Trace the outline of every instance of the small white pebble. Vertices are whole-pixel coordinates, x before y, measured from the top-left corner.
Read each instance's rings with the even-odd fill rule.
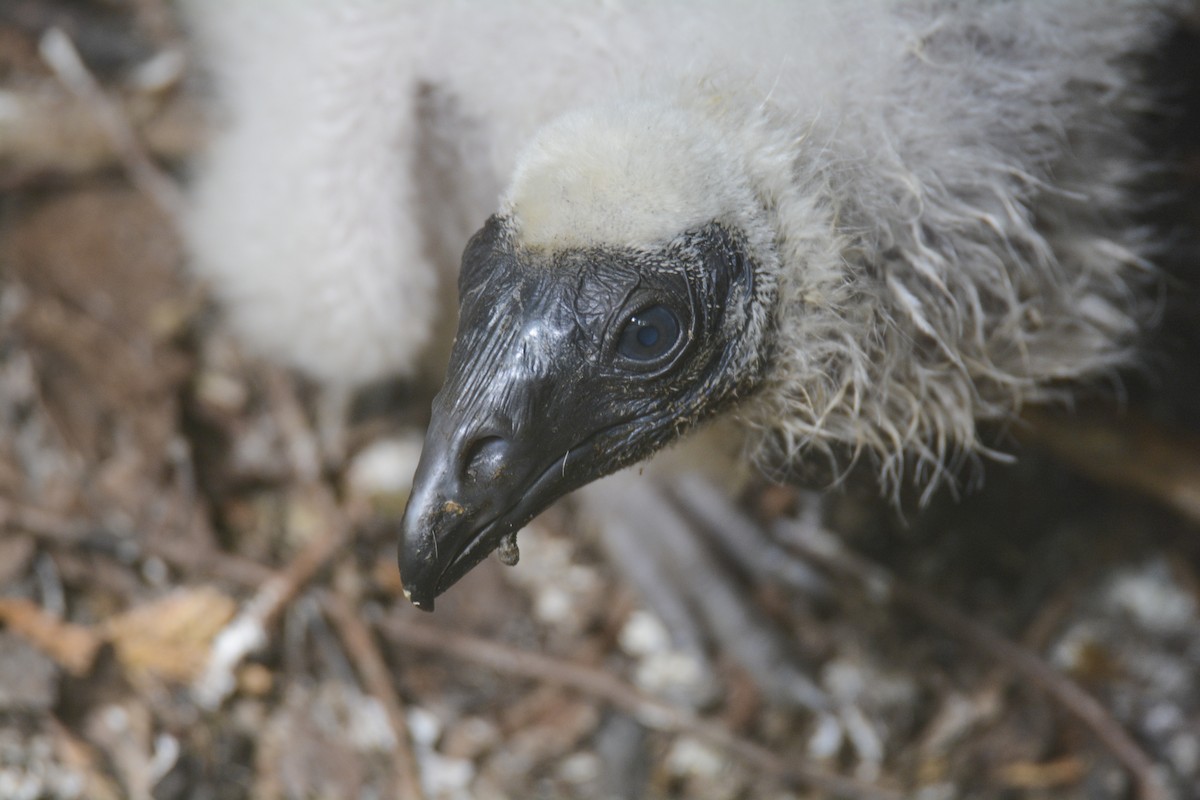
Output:
[[[862,695],[866,682],[864,671],[860,665],[844,659],[839,659],[828,662],[822,671],[822,683],[831,695],[840,702],[848,704],[856,702]]]
[[[565,758],[558,767],[558,774],[565,781],[572,784],[579,785],[595,782],[600,776],[601,765],[597,756],[589,752],[579,752]]]
[[[346,480],[348,490],[354,495],[367,496],[407,494],[410,490],[423,444],[422,438],[415,433],[377,440],[356,454],[348,467]]]
[[[196,383],[196,396],[201,405],[232,415],[243,412],[249,399],[249,391],[241,381],[229,374],[214,370],[206,370],[201,373]]]
[[[111,705],[104,709],[102,713],[103,724],[111,731],[117,733],[122,733],[128,730],[129,724],[128,712],[120,706],[116,705]]]
[[[1196,598],[1175,583],[1168,566],[1162,561],[1156,559],[1135,570],[1126,571],[1116,576],[1110,581],[1105,593],[1107,599],[1111,606],[1125,613],[1138,625],[1149,631],[1169,634],[1196,628],[1198,612]]]
[[[706,778],[711,779],[719,775],[726,768],[726,759],[710,746],[688,737],[682,737],[674,742],[666,758],[666,768],[673,775],[681,777]]]
[[[1155,735],[1161,735],[1182,726],[1184,722],[1182,710],[1176,705],[1172,703],[1157,703],[1146,712],[1143,725],[1148,733]]]
[[[353,701],[348,697],[347,707],[349,712],[348,729],[349,738],[358,749],[368,751],[390,752],[395,748],[396,740],[386,710],[376,698],[360,694]]]
[[[572,614],[573,606],[570,595],[560,587],[554,586],[548,586],[536,594],[534,611],[536,618],[541,622],[552,625],[560,624],[568,620]]]
[[[406,718],[410,735],[413,740],[414,744],[428,748],[434,745],[441,733],[442,725],[437,716],[428,710],[418,706],[407,709]]]
[[[671,645],[669,632],[657,617],[643,610],[638,610],[633,612],[619,634],[618,642],[626,653],[632,656],[642,656],[669,649]]]
[[[432,751],[417,752],[417,757],[421,771],[421,782],[426,794],[433,798],[447,795],[460,796],[469,786],[475,775],[474,763],[465,759],[447,758]]]
[[[634,679],[639,688],[656,695],[667,697],[692,705],[700,705],[710,696],[709,673],[702,662],[692,654],[676,650],[657,652],[644,657],[636,666]]]
[[[1200,735],[1186,731],[1175,736],[1167,744],[1166,753],[1169,760],[1177,772],[1182,775],[1194,775],[1200,771]]]
[[[147,582],[154,586],[164,586],[170,577],[168,568],[163,560],[156,556],[149,556],[142,563],[141,573]]]
[[[839,719],[832,714],[822,713],[818,717],[816,726],[808,740],[806,749],[809,757],[815,760],[825,760],[833,758],[841,747],[843,740],[843,730]]]
[[[149,781],[152,786],[158,783],[176,764],[181,751],[179,740],[170,734],[162,733],[155,737],[152,758],[148,767]]]

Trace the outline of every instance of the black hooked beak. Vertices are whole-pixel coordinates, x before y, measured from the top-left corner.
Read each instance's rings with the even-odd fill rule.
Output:
[[[432,611],[435,597],[455,583],[507,539],[511,540],[503,552],[515,563],[515,531],[538,511],[526,511],[519,477],[529,472],[527,461],[514,457],[511,433],[477,427],[453,413],[443,415],[435,413],[421,456],[402,525],[399,562],[406,597],[419,608]]]
[[[573,461],[570,426],[545,425],[565,387],[552,364],[565,326],[555,319],[565,310],[556,293],[545,285],[554,273],[541,269],[525,271],[503,238],[495,217],[468,244],[460,277],[460,321],[445,384],[433,402],[432,417],[400,532],[399,566],[406,595],[417,607],[431,611],[436,598],[498,547],[504,563],[516,562],[515,532],[555,499],[584,481],[572,482],[566,466]]]
[[[434,400],[431,420],[401,528],[399,564],[406,597],[421,609],[432,610],[434,599],[499,547],[502,562],[517,562],[516,531],[557,498],[582,482],[567,465],[578,462],[578,453],[571,454],[575,427],[552,422],[566,386],[549,363],[530,357],[538,343],[552,337],[545,321],[547,313],[541,305],[500,309],[495,303],[469,307],[463,314],[445,385]],[[545,298],[548,292],[529,292]]]
[[[478,415],[455,407],[439,395],[402,523],[399,562],[406,597],[419,608],[432,611],[436,598],[499,547],[502,562],[511,565],[517,563],[516,532],[555,499],[584,481],[574,479],[577,471],[569,468],[578,461],[569,451],[556,457],[556,447],[545,439],[496,420],[477,421]]]

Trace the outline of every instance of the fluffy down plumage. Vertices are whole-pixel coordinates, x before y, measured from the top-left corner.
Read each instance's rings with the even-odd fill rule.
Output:
[[[811,0],[795,3],[617,3],[427,4],[369,0],[301,0],[288,6],[195,0],[188,9],[225,111],[225,129],[198,170],[190,232],[197,270],[210,279],[236,327],[252,345],[329,383],[345,385],[416,369],[436,338],[448,286],[471,231],[497,210],[501,240],[519,262],[553,265],[562,254],[619,252],[648,258],[707,224],[729,232],[754,272],[752,301],[736,316],[743,375],[719,409],[692,409],[673,422],[673,436],[732,406],[771,463],[795,463],[818,453],[847,452],[875,459],[885,488],[898,486],[909,464],[926,484],[978,447],[977,423],[1009,417],[1025,403],[1055,398],[1071,383],[1106,375],[1129,358],[1131,343],[1152,315],[1152,243],[1132,221],[1135,186],[1150,167],[1130,129],[1150,100],[1141,85],[1141,57],[1153,49],[1179,0],[1021,0],[969,3],[932,0]],[[455,469],[488,464],[492,441],[473,433]],[[585,478],[618,468],[631,459],[609,458]]]

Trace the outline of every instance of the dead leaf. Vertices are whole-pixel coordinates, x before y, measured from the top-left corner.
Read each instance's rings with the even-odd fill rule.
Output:
[[[1029,789],[1042,789],[1065,786],[1076,783],[1081,780],[1085,772],[1085,765],[1079,758],[1073,756],[1040,763],[1024,761],[1011,763],[1000,770],[1000,779],[1007,785],[1014,788]]]
[[[91,669],[96,653],[103,641],[96,633],[85,627],[66,622],[50,614],[33,602],[22,598],[0,598],[0,619],[11,632],[22,636],[44,653],[52,658],[71,674],[78,677],[87,674]]]
[[[118,659],[133,677],[148,676],[177,683],[189,683],[199,676],[206,664],[214,637],[233,617],[237,609],[235,601],[213,587],[203,586],[177,590],[156,601],[135,608],[110,620],[104,628],[113,645]]]

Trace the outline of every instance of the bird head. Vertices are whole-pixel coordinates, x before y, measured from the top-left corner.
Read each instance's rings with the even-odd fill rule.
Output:
[[[751,393],[760,385],[768,356],[764,345],[774,291],[765,210],[734,155],[688,115],[623,109],[621,114],[571,116],[543,132],[522,159],[500,212],[487,221],[466,247],[459,278],[460,317],[445,384],[433,402],[432,417],[403,524],[399,566],[407,595],[418,607],[431,609],[435,598],[498,547],[515,559],[515,532],[556,499],[578,487],[645,458]]]

